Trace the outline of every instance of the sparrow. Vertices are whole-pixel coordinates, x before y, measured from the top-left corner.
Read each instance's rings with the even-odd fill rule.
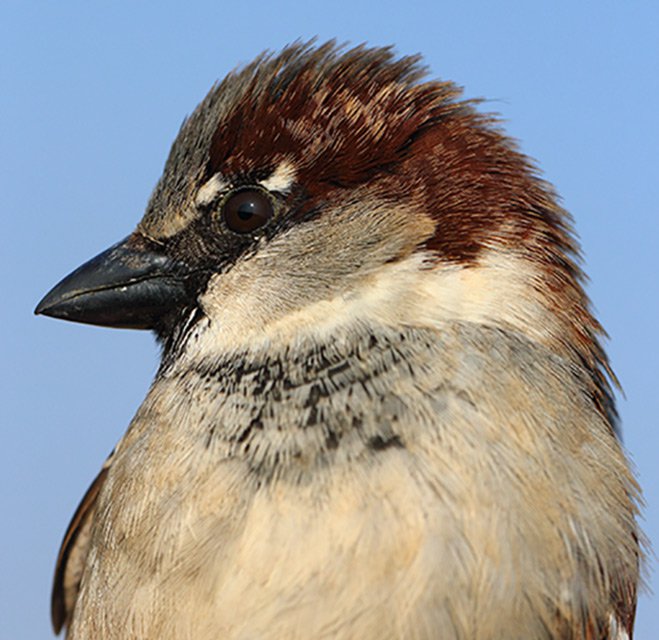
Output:
[[[428,80],[418,57],[397,57],[391,49],[296,43],[232,72],[211,90],[181,127],[143,217],[131,235],[74,271],[44,297],[35,313],[96,325],[153,330],[162,348],[161,364],[146,398],[74,514],[57,559],[52,600],[53,628],[71,640],[259,639],[628,640],[632,637],[642,546],[636,520],[640,494],[619,440],[612,385],[615,381],[601,344],[603,333],[584,291],[577,240],[553,190],[501,129],[496,117],[484,114],[450,82]]]

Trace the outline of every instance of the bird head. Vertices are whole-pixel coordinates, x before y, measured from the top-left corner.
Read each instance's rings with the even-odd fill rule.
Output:
[[[154,329],[162,342],[166,360],[174,360],[202,345],[205,353],[260,343],[293,342],[303,336],[331,334],[338,327],[367,324],[438,326],[446,322],[470,322],[517,332],[590,370],[602,399],[608,398],[607,364],[597,338],[602,330],[590,312],[577,263],[577,250],[568,219],[550,188],[490,116],[481,114],[451,82],[426,81],[417,57],[396,58],[390,49],[358,47],[346,51],[330,43],[320,46],[296,43],[277,55],[264,55],[216,85],[182,126],[142,220],[130,236],[70,274],[41,301],[36,312],[71,320],[109,326]]]

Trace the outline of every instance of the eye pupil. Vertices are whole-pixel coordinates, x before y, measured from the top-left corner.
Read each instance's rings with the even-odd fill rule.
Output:
[[[247,221],[254,215],[253,208],[254,210],[253,203],[246,203],[241,205],[237,210],[237,214],[240,219],[244,221]]]
[[[222,206],[222,216],[228,228],[237,233],[249,233],[265,225],[272,217],[274,213],[272,201],[266,193],[259,189],[243,189],[228,196]]]

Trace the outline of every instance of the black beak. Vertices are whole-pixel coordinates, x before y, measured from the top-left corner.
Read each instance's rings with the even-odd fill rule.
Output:
[[[37,305],[34,313],[78,322],[120,328],[151,329],[157,326],[161,318],[172,310],[185,304],[190,299],[185,286],[186,278],[190,272],[187,266],[168,257],[156,246],[135,233],[87,262],[59,282]]]

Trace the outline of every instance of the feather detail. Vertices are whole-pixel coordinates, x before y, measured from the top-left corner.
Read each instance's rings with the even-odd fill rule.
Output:
[[[55,633],[59,634],[64,625],[68,626],[71,618],[77,597],[91,541],[91,531],[96,505],[96,500],[105,480],[114,455],[114,450],[104,463],[102,468],[83,497],[68,527],[61,544],[57,560],[51,597],[51,620]]]

